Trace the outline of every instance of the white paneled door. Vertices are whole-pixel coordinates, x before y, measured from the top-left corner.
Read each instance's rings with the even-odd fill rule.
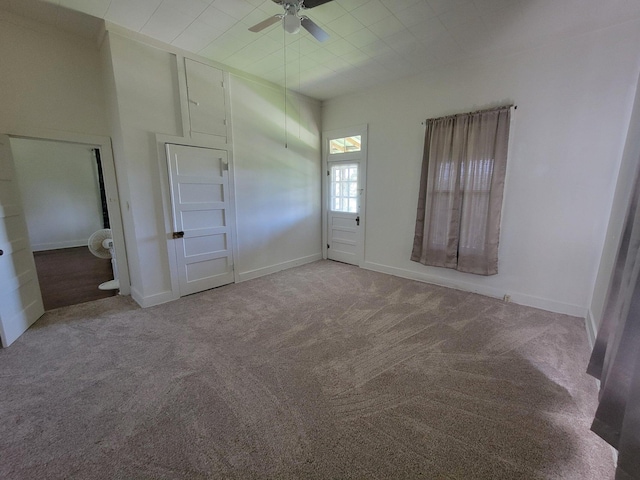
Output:
[[[187,90],[189,105],[189,112],[192,135],[198,134],[214,135],[227,138],[225,96],[222,70],[185,58],[185,65],[187,81]]]
[[[366,204],[365,200],[367,145],[367,125],[339,130],[323,133],[323,143],[324,157],[327,173],[324,189],[326,201],[323,209],[326,213],[324,224],[324,236],[326,240],[326,258],[359,266],[364,263],[365,245],[364,225]]]
[[[360,257],[359,231],[360,227],[360,209],[359,162],[338,163],[333,161],[329,169],[330,182],[330,190],[328,214],[328,248],[327,255],[330,259],[352,264],[359,265]]]
[[[0,334],[3,348],[9,346],[44,313],[44,309],[33,256],[30,245],[24,214],[22,209],[8,135],[0,135]]]
[[[174,230],[173,234],[179,277],[180,296],[187,295],[233,282],[233,257],[231,245],[231,223],[229,188],[228,153],[223,150],[171,144],[166,144],[167,150]]]

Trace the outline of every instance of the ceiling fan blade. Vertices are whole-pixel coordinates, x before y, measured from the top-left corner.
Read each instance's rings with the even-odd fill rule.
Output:
[[[304,28],[313,36],[319,41],[322,42],[328,39],[329,35],[325,31],[306,16],[301,16],[301,24],[303,28]]]
[[[267,18],[267,19],[249,28],[249,31],[254,32],[258,32],[265,29],[270,26],[280,21],[282,17],[282,15],[275,15],[275,16]]]
[[[309,9],[322,5],[331,1],[333,0],[304,0],[303,3],[304,8]]]

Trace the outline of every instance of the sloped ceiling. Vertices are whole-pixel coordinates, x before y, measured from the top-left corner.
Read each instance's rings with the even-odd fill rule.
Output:
[[[640,0],[337,0],[306,10],[305,14],[331,35],[329,39],[321,44],[304,30],[295,35],[285,34],[279,22],[259,33],[251,33],[248,28],[269,17],[282,12],[282,7],[268,0],[0,0],[1,8],[87,36],[96,31],[101,19],[279,84],[286,83],[289,88],[318,99],[327,99],[351,93],[365,87],[426,71],[467,58],[487,58],[511,54],[562,38],[640,18]]]

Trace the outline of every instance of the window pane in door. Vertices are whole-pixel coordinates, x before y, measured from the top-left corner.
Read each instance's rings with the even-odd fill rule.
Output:
[[[331,196],[330,203],[332,211],[351,213],[358,213],[358,164],[340,164],[331,166],[331,179],[330,194]]]
[[[329,144],[330,146],[330,154],[334,154],[343,153],[345,152],[345,140],[344,138],[340,138],[338,139],[334,139],[330,140]]]

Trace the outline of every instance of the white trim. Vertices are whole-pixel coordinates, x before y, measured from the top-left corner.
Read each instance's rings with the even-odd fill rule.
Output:
[[[186,56],[176,53],[175,56],[177,68],[178,80],[178,86],[182,125],[181,124],[182,132],[182,136],[186,138],[190,136],[190,115],[188,105],[187,78],[186,80]]]
[[[131,288],[131,296],[134,301],[140,306],[142,307],[144,302],[144,298],[142,294],[133,286]]]
[[[238,273],[239,281],[245,281],[253,279],[274,273],[291,268],[322,260],[322,253],[318,253],[312,255],[284,262],[270,266],[244,272]]]
[[[145,308],[154,306],[162,304],[179,299],[179,297],[175,297],[172,291],[167,291],[145,297],[136,289],[133,286],[131,289],[131,296],[136,302],[140,307]]]
[[[585,320],[585,325],[590,349],[593,349],[594,346],[598,328],[592,312],[590,308],[588,308]]]
[[[223,71],[226,116],[227,120],[227,142],[230,146],[228,151],[229,173],[229,190],[230,198],[234,200],[229,205],[229,214],[232,219],[234,224],[234,228],[231,233],[231,238],[234,268],[233,266],[234,283],[241,282],[240,277],[237,269],[237,265],[240,257],[239,250],[239,244],[237,236],[237,230],[238,220],[236,206],[236,181],[234,164],[233,147],[233,130],[234,125],[232,121],[233,115],[233,107],[231,101],[231,96],[232,82],[229,72]]]
[[[457,281],[445,279],[436,276],[413,271],[365,261],[361,268],[409,279],[469,292],[500,299],[504,297],[504,290],[493,287],[485,286],[480,286],[462,281]],[[578,305],[569,304],[516,292],[510,292],[511,301],[521,305],[533,307],[552,312],[570,315],[585,318],[586,312],[586,308]]]
[[[69,240],[57,242],[37,244],[32,244],[32,251],[36,252],[61,249],[79,247],[86,247],[88,242],[88,238],[84,239]]]
[[[0,218],[7,218],[9,217],[21,215],[23,213],[22,209],[20,205],[8,205],[4,206],[0,205]]]

